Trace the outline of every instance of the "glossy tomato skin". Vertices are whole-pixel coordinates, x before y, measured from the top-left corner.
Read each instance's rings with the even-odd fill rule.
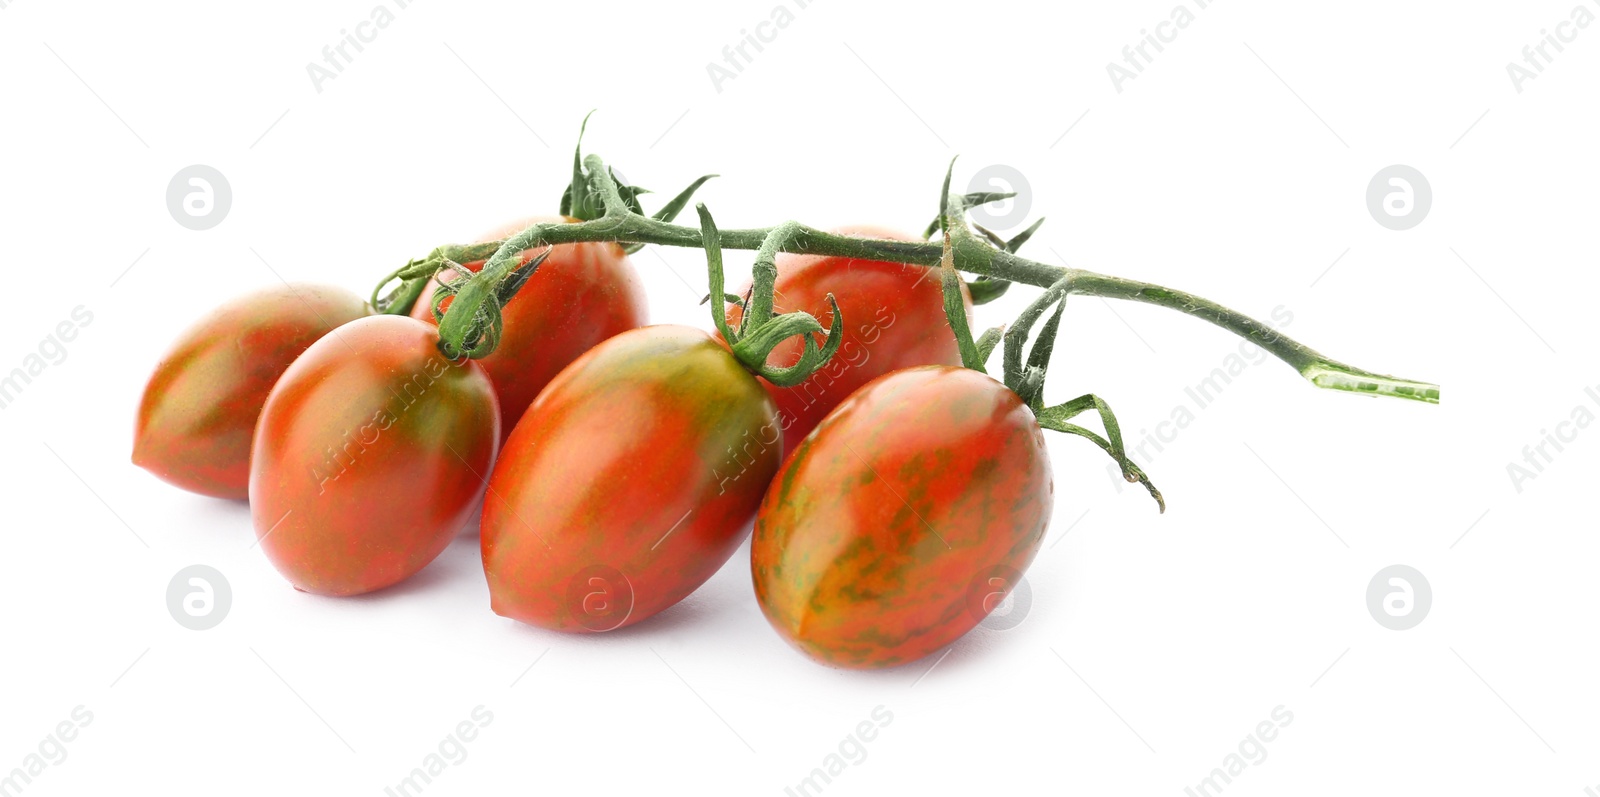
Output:
[[[835,357],[804,382],[786,389],[761,381],[777,403],[784,424],[785,450],[790,452],[835,407],[858,388],[885,373],[921,365],[961,365],[959,349],[944,312],[941,280],[937,271],[919,266],[848,258],[785,254],[777,258],[778,277],[774,301],[775,313],[802,310],[815,316],[825,328],[832,324],[832,311],[825,297],[832,291],[844,318],[844,339]],[[797,363],[804,343],[796,337],[781,344],[768,359],[769,364],[786,367]],[[833,230],[840,234],[911,241],[916,239],[895,231],[867,226],[853,226]],[[736,325],[743,315],[740,307],[729,305],[729,325]],[[964,285],[962,291],[970,322],[971,300]]]
[[[499,394],[503,418],[502,434],[508,436],[523,413],[549,381],[573,360],[605,339],[648,322],[648,305],[640,278],[619,244],[606,242],[558,245],[503,311],[504,334],[496,350],[481,360]],[[533,217],[489,233],[481,240],[493,242],[515,234],[536,222],[578,221],[561,217]],[[413,309],[411,316],[435,324],[432,314],[433,288],[430,284]],[[484,260],[463,265],[474,273],[482,269]],[[535,252],[522,255],[525,263]]]
[[[374,315],[347,324],[316,343],[291,365],[269,395],[255,434],[250,483],[251,515],[259,542],[274,566],[299,590],[333,596],[361,594],[392,585],[416,573],[435,558],[470,518],[493,463],[499,439],[499,407],[487,373],[474,361],[452,362],[439,353],[437,329],[411,318]]]
[[[710,577],[736,549],[779,462],[781,437],[774,404],[756,380],[712,336],[689,327],[662,325],[628,331],[599,345],[564,369],[538,398],[513,433],[491,479],[482,522],[482,554],[495,613],[559,632],[602,632],[639,622],[680,601]]]
[[[1010,390],[982,373],[958,367],[932,366],[899,371],[877,379],[848,398],[793,453],[774,480],[759,510],[752,546],[752,568],[757,598],[772,627],[802,652],[828,665],[849,668],[894,667],[928,655],[973,629],[1009,592],[1038,551],[1050,517],[1053,484],[1042,434],[1030,410]]]
[[[354,294],[338,288],[316,285],[286,285],[249,294],[219,307],[180,336],[155,369],[146,386],[136,420],[132,461],[168,483],[197,494],[243,500],[248,494],[250,447],[255,424],[272,385],[301,353],[335,327],[370,313],[370,308]]]

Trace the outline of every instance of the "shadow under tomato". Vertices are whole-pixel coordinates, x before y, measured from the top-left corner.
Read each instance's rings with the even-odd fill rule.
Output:
[[[481,522],[484,506],[485,498],[480,497],[468,520],[458,532],[455,539],[467,539],[476,540],[480,539],[481,527]]]
[[[221,527],[230,529],[241,526],[253,536],[249,503],[242,499],[231,499],[192,495],[185,495],[184,499],[193,498],[186,503],[187,513],[206,529]]]
[[[1013,631],[992,631],[979,626],[928,657],[894,668],[890,671],[911,674],[916,679],[937,677],[939,673],[954,673],[970,668],[991,668],[993,660],[1001,654],[1000,648],[1020,642],[1021,635]]]

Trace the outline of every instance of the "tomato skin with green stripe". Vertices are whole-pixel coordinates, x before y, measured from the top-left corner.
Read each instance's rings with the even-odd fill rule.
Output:
[[[1014,578],[990,580],[997,573],[1021,574],[1036,555],[1050,519],[1053,496],[1051,472],[1040,426],[1016,394],[983,373],[958,367],[929,366],[898,371],[873,380],[837,407],[794,451],[770,486],[758,514],[752,547],[752,570],[757,598],[771,625],[792,645],[822,663],[845,668],[889,668],[927,656],[973,629],[1014,585]]]
[[[547,629],[582,633],[607,631],[637,623],[679,602],[706,581],[735,552],[780,461],[781,433],[775,405],[759,383],[709,334],[689,327],[662,324],[621,333],[590,350],[555,377],[516,426],[492,476],[482,522],[482,554],[494,612]]]
[[[333,328],[371,313],[364,301],[348,291],[333,287],[306,284],[277,286],[249,294],[220,306],[184,333],[157,365],[144,391],[136,421],[132,461],[167,482],[188,491],[219,498],[244,499],[248,493],[250,453],[254,428],[270,389],[293,361]]]
[[[450,361],[438,349],[439,337],[434,327],[403,316],[380,315],[363,318],[340,327],[309,348],[288,369],[270,392],[255,432],[249,493],[253,525],[261,547],[274,566],[300,591],[336,596],[360,594],[387,587],[410,577],[436,558],[470,519],[493,463],[499,439],[499,408],[491,382],[477,361]]]

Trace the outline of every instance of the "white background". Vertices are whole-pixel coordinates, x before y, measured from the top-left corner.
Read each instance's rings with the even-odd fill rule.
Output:
[[[1505,70],[1580,0],[1493,4],[1215,2],[1119,94],[1105,70],[1180,0],[1074,5],[817,2],[804,9],[720,92],[706,71],[780,2],[555,4],[415,2],[318,93],[305,71],[379,0],[259,4],[6,0],[0,14],[0,224],[10,279],[0,370],[15,368],[79,304],[94,321],[0,416],[5,517],[0,569],[0,775],[21,764],[79,704],[94,718],[24,793],[384,794],[482,704],[494,719],[424,794],[782,794],[800,782],[881,704],[894,718],[823,795],[997,793],[1184,794],[1282,704],[1294,719],[1224,794],[1581,794],[1600,785],[1594,507],[1600,428],[1586,429],[1518,492],[1506,469],[1581,404],[1600,378],[1595,321],[1598,25],[1583,30],[1519,93]],[[947,161],[959,152],[957,185],[991,163],[1027,174],[1028,217],[1049,216],[1031,255],[1189,289],[1262,318],[1285,306],[1292,336],[1358,366],[1442,383],[1440,407],[1316,391],[1275,360],[1252,366],[1147,464],[1172,506],[1162,517],[1136,488],[1117,490],[1099,453],[1078,439],[1053,440],[1056,520],[1029,577],[1033,603],[1016,629],[975,631],[935,659],[876,674],[826,670],[792,651],[767,626],[752,596],[746,549],[677,608],[624,633],[576,638],[521,626],[490,613],[473,529],[410,583],[366,598],[331,600],[294,593],[255,549],[246,507],[180,493],[128,464],[132,418],[145,377],[172,338],[213,304],[280,280],[334,282],[363,291],[397,264],[520,215],[555,210],[581,116],[597,107],[588,143],[637,182],[668,194],[703,172],[723,174],[701,193],[724,226],[874,222],[920,231]],[[1114,404],[1131,438],[1193,402],[1184,393],[1238,349],[1231,335],[1167,310],[1081,298],[1071,301],[1049,395],[1060,400],[1093,389]],[[698,252],[640,252],[655,321],[707,325]],[[169,617],[164,592],[173,573],[196,562],[220,569],[233,586],[232,612],[215,630],[190,632]],[[220,169],[235,193],[230,216],[206,233],[176,225],[163,198],[172,174],[196,162]],[[1430,216],[1405,233],[1379,227],[1364,204],[1368,180],[1395,162],[1419,168],[1433,186]],[[1368,615],[1365,588],[1382,566],[1415,566],[1433,588],[1433,610],[1416,629],[1392,632]],[[984,327],[1010,320],[1031,290],[979,310]]]

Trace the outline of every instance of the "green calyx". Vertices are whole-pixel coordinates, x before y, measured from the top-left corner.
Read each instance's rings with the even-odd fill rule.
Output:
[[[1064,311],[1065,301],[1073,286],[1072,274],[1058,280],[1025,309],[1008,331],[992,328],[974,341],[968,324],[961,293],[960,270],[973,270],[958,261],[965,255],[982,249],[1012,253],[1038,229],[1041,219],[1009,242],[980,227],[981,235],[970,228],[964,217],[971,206],[1011,195],[989,194],[950,195],[949,189],[954,163],[953,159],[941,192],[941,215],[928,232],[942,231],[943,251],[940,267],[947,319],[957,340],[964,366],[987,374],[985,364],[996,347],[1004,340],[1003,381],[1033,411],[1040,427],[1083,437],[1094,443],[1115,460],[1127,481],[1144,485],[1164,513],[1165,499],[1147,475],[1127,457],[1120,427],[1108,403],[1090,393],[1060,405],[1046,406],[1043,399],[1046,376]],[[1106,433],[1104,437],[1069,421],[1092,408],[1098,413]],[[1055,309],[1024,358],[1026,341],[1037,321],[1053,305]]]
[[[369,299],[370,305],[381,314],[408,315],[429,281],[454,264],[481,261],[494,254],[500,245],[500,241],[467,245],[450,245],[437,248],[421,259],[413,260],[386,276],[374,289]],[[401,282],[385,295],[384,289],[397,280]]]
[[[441,352],[451,359],[480,359],[489,355],[497,348],[504,330],[503,309],[528,281],[552,251],[547,248],[512,271],[508,276],[496,283],[479,280],[478,275],[451,263],[459,278],[451,281],[437,280],[431,311],[439,326]],[[455,313],[457,303],[476,308],[472,314]],[[452,299],[450,310],[445,310],[442,306],[447,299]]]
[[[967,284],[973,306],[988,304],[1004,295],[1012,285],[1010,281],[985,275],[981,275]],[[1013,255],[1036,233],[1046,219],[1041,217],[1019,234],[1008,240],[1002,238],[996,233],[975,223],[971,226],[996,248]],[[971,209],[987,203],[1008,199],[1016,196],[1015,192],[981,192],[966,194],[951,201],[959,201],[964,209]],[[923,238],[931,238],[935,233],[945,229],[944,213],[932,221],[924,232]],[[947,196],[950,176],[947,172],[945,192]]]
[[[370,301],[379,314],[409,315],[430,281],[435,284],[430,311],[439,328],[441,352],[451,360],[480,359],[493,352],[498,345],[504,330],[502,310],[548,257],[549,249],[523,263],[515,261],[495,279],[486,279],[484,272],[474,273],[460,263],[486,260],[502,248],[501,241],[477,244],[444,246],[388,275],[374,290]],[[385,295],[383,290],[397,279],[400,283]],[[442,307],[450,299],[450,309]]]
[[[452,359],[488,357],[497,347],[504,330],[502,309],[528,281],[549,254],[549,249],[519,266],[520,255],[530,249],[562,243],[551,239],[553,230],[572,224],[535,224],[508,240],[468,245],[440,247],[421,260],[414,260],[384,278],[371,295],[373,304],[382,314],[409,314],[430,280],[435,282],[432,311],[439,326],[441,351]],[[585,116],[573,161],[573,176],[560,201],[559,214],[586,222],[623,221],[629,217],[645,217],[638,197],[650,191],[626,183],[597,157],[584,158],[581,151],[582,137],[588,120]],[[665,225],[676,218],[702,185],[717,175],[702,175],[648,218]],[[483,269],[474,275],[459,264],[487,260]],[[635,242],[624,244],[625,252],[635,253],[646,244]],[[400,283],[386,295],[379,295],[398,279]],[[447,282],[442,278],[447,271],[457,277]],[[446,299],[450,299],[449,309],[442,308]]]
[[[559,207],[561,215],[585,221],[591,221],[605,216],[612,204],[593,171],[585,167],[582,151],[582,138],[592,111],[584,118],[575,150],[571,181],[562,194]],[[629,212],[643,216],[644,212],[639,201],[640,194],[653,193],[647,189],[626,183],[614,168],[603,167],[609,181],[614,187],[614,197]],[[679,215],[702,185],[718,175],[712,174],[698,178],[650,217],[660,222],[671,222]],[[629,255],[642,249],[645,244],[632,242],[623,248]]]
[[[805,230],[799,223],[790,222],[773,229],[759,249],[753,269],[753,283],[750,297],[744,302],[738,330],[727,324],[725,280],[720,234],[710,213],[704,204],[697,204],[709,275],[709,297],[714,323],[736,359],[749,371],[780,387],[788,387],[801,383],[829,361],[842,343],[843,315],[832,293],[827,296],[832,312],[832,325],[826,330],[815,317],[802,311],[774,315],[773,306],[777,271],[775,263],[777,253]],[[800,360],[791,367],[770,366],[766,360],[778,345],[795,336],[801,336],[804,347]],[[825,343],[819,348],[814,335],[827,331]]]

